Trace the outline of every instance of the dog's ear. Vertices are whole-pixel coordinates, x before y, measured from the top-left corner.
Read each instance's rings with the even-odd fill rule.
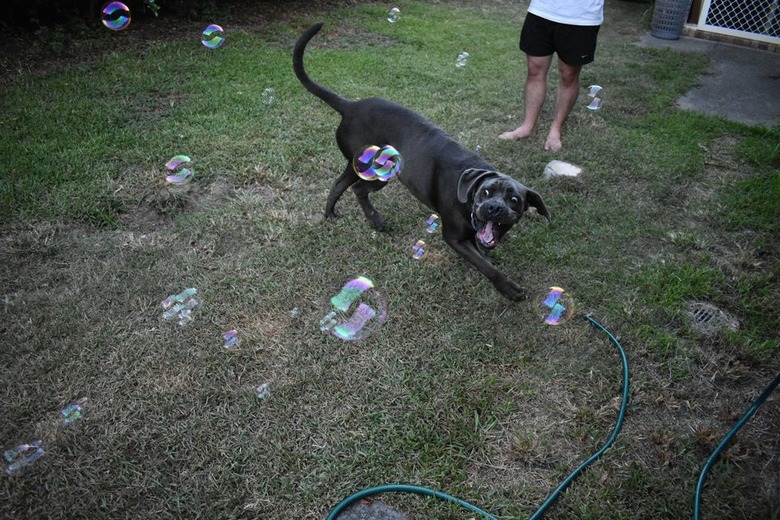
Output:
[[[551,221],[551,216],[545,205],[543,200],[541,196],[536,192],[532,190],[527,188],[526,200],[529,206],[536,208],[537,212],[548,220],[548,222]]]
[[[497,172],[490,170],[471,168],[465,170],[461,175],[458,182],[457,193],[457,198],[460,203],[467,203],[477,185],[489,177],[497,175]]]

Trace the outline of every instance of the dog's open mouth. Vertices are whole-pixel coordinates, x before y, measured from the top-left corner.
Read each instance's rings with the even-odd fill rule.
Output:
[[[477,232],[476,237],[480,245],[488,249],[491,249],[497,246],[500,238],[499,227],[500,229],[501,224],[493,221],[482,222],[472,217],[472,225]]]

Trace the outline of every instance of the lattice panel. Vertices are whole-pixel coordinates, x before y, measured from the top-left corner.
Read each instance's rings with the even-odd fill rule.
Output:
[[[776,37],[780,36],[780,2],[776,0],[712,0],[706,18],[705,25]]]

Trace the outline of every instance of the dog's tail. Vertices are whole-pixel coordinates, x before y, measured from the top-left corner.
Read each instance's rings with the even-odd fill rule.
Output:
[[[306,45],[322,27],[322,22],[312,26],[303,33],[298,40],[295,45],[293,53],[293,68],[296,75],[299,80],[308,91],[321,99],[339,113],[343,115],[346,108],[351,102],[323,86],[313,81],[306,72],[303,63],[303,57]]]

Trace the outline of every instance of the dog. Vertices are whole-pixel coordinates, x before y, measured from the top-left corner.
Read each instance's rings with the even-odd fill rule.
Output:
[[[326,202],[325,219],[339,217],[335,207],[342,194],[351,187],[370,225],[377,230],[386,230],[385,220],[369,200],[369,194],[384,187],[387,183],[380,180],[369,181],[359,177],[353,167],[353,157],[370,145],[393,146],[402,156],[403,168],[397,176],[415,197],[440,216],[442,235],[447,244],[491,281],[499,293],[512,300],[521,300],[524,296],[522,288],[493,265],[485,254],[500,243],[503,237],[531,206],[550,221],[551,216],[539,194],[506,175],[497,171],[476,153],[466,150],[444,131],[411,109],[381,98],[370,98],[354,101],[345,98],[312,80],[305,71],[303,59],[306,46],[324,24],[318,23],[306,30],[296,42],[293,53],[293,69],[298,79],[307,90],[322,100],[342,116],[336,135],[337,144],[347,161],[345,170],[332,185]]]

